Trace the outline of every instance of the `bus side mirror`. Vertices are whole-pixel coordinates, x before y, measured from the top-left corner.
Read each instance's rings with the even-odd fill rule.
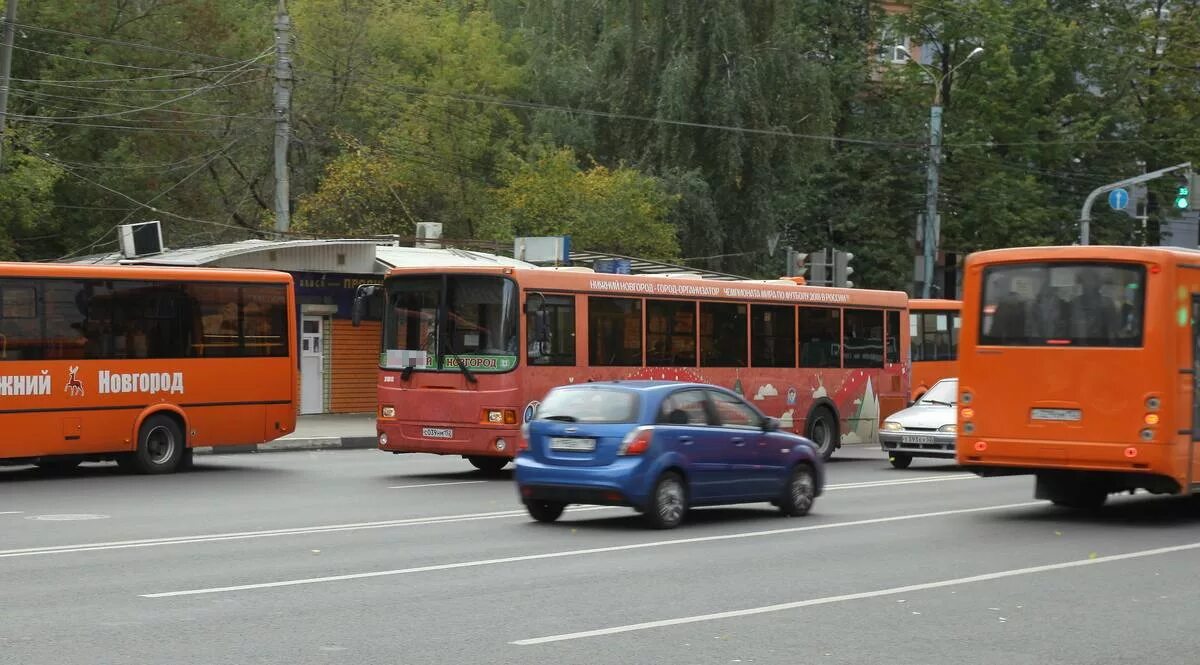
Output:
[[[374,297],[379,288],[378,285],[369,285],[366,284],[358,286],[352,308],[352,326],[359,327],[362,319],[366,313],[370,298]]]

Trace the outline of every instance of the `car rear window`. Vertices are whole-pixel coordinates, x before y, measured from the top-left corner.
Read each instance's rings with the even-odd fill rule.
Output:
[[[584,423],[630,423],[636,421],[638,410],[638,396],[631,391],[596,387],[598,388],[573,388],[552,391],[540,405],[536,414],[536,419],[550,419]]]
[[[1137,264],[1052,262],[993,266],[985,269],[982,317],[978,339],[981,345],[1030,346],[1138,347],[1142,344],[1145,268]]]

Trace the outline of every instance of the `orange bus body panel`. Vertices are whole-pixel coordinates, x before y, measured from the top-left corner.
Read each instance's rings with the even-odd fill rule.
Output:
[[[287,296],[287,355],[255,357],[92,359],[84,357],[80,341],[72,359],[9,360],[7,340],[0,338],[0,427],[7,433],[0,442],[0,461],[64,455],[100,457],[134,450],[141,422],[154,413],[169,412],[181,421],[188,447],[242,445],[266,442],[295,431],[297,386],[295,295],[290,274],[270,271],[138,266],[81,266],[74,264],[0,263],[0,279],[147,281],[192,284],[284,285]],[[64,342],[63,348],[73,349],[72,342]]]
[[[957,377],[957,360],[923,360],[919,361],[913,358],[911,364],[911,399],[915,401],[931,387],[941,379]],[[941,299],[911,299],[909,303],[910,319],[914,315],[927,312],[951,312],[957,314],[961,312],[962,301]]]
[[[726,386],[739,390],[767,415],[779,417],[783,429],[803,433],[816,407],[827,403],[840,417],[841,443],[869,443],[875,440],[880,418],[903,408],[909,393],[907,299],[906,293],[817,287],[770,281],[725,282],[695,278],[611,274],[548,269],[498,268],[400,268],[391,270],[387,276],[490,275],[515,279],[520,293],[519,346],[525,350],[528,331],[524,308],[529,292],[575,296],[575,366],[529,365],[527,351],[521,351],[516,369],[501,373],[476,373],[477,383],[471,383],[458,371],[415,371],[405,380],[400,370],[380,368],[377,431],[388,438],[379,448],[386,451],[510,457],[516,453],[520,426],[547,392],[555,386],[592,381],[647,379],[694,381]],[[810,306],[845,307],[896,311],[900,317],[898,362],[885,362],[881,368],[826,368],[590,366],[587,298],[591,296]],[[481,422],[481,413],[490,409],[515,412],[515,423],[493,424]],[[426,436],[430,428],[443,436],[452,431],[449,438]],[[383,417],[384,408],[394,409],[394,417]]]
[[[1159,493],[1190,493],[1200,475],[1200,458],[1195,454],[1192,427],[1195,373],[1193,299],[1200,299],[1200,252],[1166,248],[1076,246],[994,250],[971,255],[966,262],[960,354],[957,462],[983,475],[1061,471],[1094,472],[1116,479],[1120,489],[1143,487]],[[979,344],[983,313],[983,271],[990,266],[1057,262],[1124,264],[1145,267],[1143,329],[1141,347],[987,346]],[[1079,420],[1034,419],[1034,409],[1079,411]]]

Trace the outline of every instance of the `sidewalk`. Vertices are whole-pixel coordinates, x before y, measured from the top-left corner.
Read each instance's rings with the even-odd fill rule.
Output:
[[[298,416],[295,431],[287,436],[262,444],[241,446],[197,447],[194,452],[202,454],[216,454],[302,450],[367,448],[376,448],[375,413],[369,412],[352,414],[323,414]]]

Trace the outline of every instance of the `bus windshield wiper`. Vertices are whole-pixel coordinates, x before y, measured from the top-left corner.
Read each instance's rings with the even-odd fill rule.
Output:
[[[445,349],[448,355],[454,359],[458,365],[459,368],[469,383],[477,383],[477,379],[454,349],[452,344],[448,338],[445,343]]]

